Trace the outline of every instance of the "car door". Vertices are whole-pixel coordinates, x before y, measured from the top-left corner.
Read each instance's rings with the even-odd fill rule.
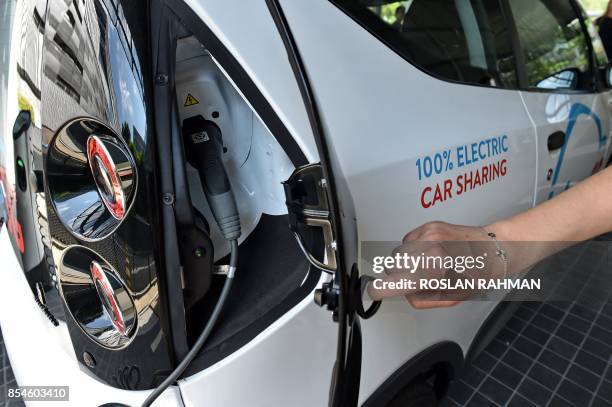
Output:
[[[276,18],[278,26],[287,25],[291,34],[284,38],[289,49],[296,48],[301,63],[296,62],[298,82],[306,79],[312,87],[306,104],[315,103],[320,116],[311,122],[319,125],[325,149],[320,155],[327,158],[325,178],[332,177],[335,183],[336,221],[343,231],[344,244],[336,245],[343,266],[337,269],[345,274],[357,264],[355,242],[400,240],[411,229],[427,221],[443,220],[469,224],[480,224],[527,209],[532,205],[535,182],[535,133],[516,87],[516,71],[511,39],[500,4],[495,1],[485,5],[437,0],[415,0],[411,2],[322,0],[306,3],[295,0],[268,1],[272,9],[281,6],[283,18]],[[494,304],[474,303],[450,311],[451,316],[425,311],[416,316],[404,304],[390,303],[386,310],[401,309],[363,325],[363,369],[357,368],[362,359],[349,341],[348,352],[343,352],[350,329],[340,327],[339,350],[335,373],[344,366],[344,381],[333,380],[331,394],[348,393],[346,383],[360,387],[361,403],[395,370],[416,353],[439,340],[461,337],[460,343],[474,334]],[[388,17],[399,6],[408,8],[401,32]]]
[[[578,7],[582,19],[586,28],[593,56],[592,58],[595,68],[597,87],[597,93],[595,96],[598,100],[599,111],[601,112],[602,124],[603,131],[607,136],[605,152],[601,164],[601,170],[609,164],[612,141],[609,134],[612,130],[610,126],[610,118],[612,114],[612,88],[610,84],[609,73],[609,59],[606,53],[603,43],[598,34],[598,27],[593,19],[588,16],[582,7]]]
[[[602,168],[606,150],[609,125],[605,119],[607,106],[596,94],[596,83],[590,51],[590,45],[577,10],[572,1],[524,0],[508,0],[509,8],[514,22],[518,44],[517,53],[519,60],[522,97],[537,130],[537,150],[538,158],[536,203],[549,199]]]
[[[337,353],[331,378],[329,406],[356,406],[358,401],[361,371],[362,341],[357,302],[361,303],[361,291],[352,289],[360,286],[357,268],[357,238],[353,200],[340,164],[329,143],[329,139],[304,61],[282,7],[278,0],[268,0],[267,4],[283,42],[305,106],[321,162],[298,167],[289,179],[284,182],[290,225],[305,254],[313,265],[333,275],[331,280],[315,291],[315,302],[332,312],[333,320],[338,323]],[[302,234],[305,228],[315,229],[324,240],[324,252],[316,256],[314,251],[303,244]],[[361,317],[368,318],[376,312],[380,304],[375,302],[368,311],[360,310]]]

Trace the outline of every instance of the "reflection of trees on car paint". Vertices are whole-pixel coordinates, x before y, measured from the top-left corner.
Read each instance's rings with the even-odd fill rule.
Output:
[[[529,0],[514,0],[511,4],[524,51],[528,86],[545,88],[572,87],[576,75],[568,72],[560,78],[555,78],[559,83],[547,86],[545,80],[571,67],[583,72],[587,72],[589,65],[589,56],[587,40],[582,31],[582,26],[571,9],[571,13],[564,12],[560,16],[554,15],[541,3],[534,3]],[[368,7],[370,11],[377,15],[381,20],[395,28],[402,27],[402,22],[397,22],[396,9],[401,6],[409,12],[418,1],[403,1]],[[507,60],[499,57],[496,66],[503,83],[513,84],[514,58]],[[412,26],[407,27],[405,19],[401,31],[414,30]],[[601,48],[599,43],[595,42],[595,49]],[[588,31],[597,31],[591,27]],[[468,17],[461,15],[462,20]],[[475,54],[469,57],[474,58]]]
[[[134,158],[137,163],[142,163],[144,156],[141,149],[143,142],[143,140],[138,131],[135,127],[130,132],[129,124],[126,122],[124,122],[121,127],[121,134],[128,143],[129,148]]]
[[[600,14],[604,11],[607,5],[608,1],[609,0],[579,0],[582,4],[586,11],[598,14]]]
[[[390,24],[395,23],[395,12],[396,8],[402,5],[407,8],[412,2],[412,0],[406,1],[393,1],[384,5],[369,7],[372,11],[381,16],[384,21]],[[609,0],[579,0],[583,7],[591,17],[600,15],[605,11],[608,1]]]
[[[405,7],[407,9],[412,1],[398,1],[400,2],[395,2],[379,6],[373,6],[369,8],[381,17],[381,19],[390,24],[396,23],[396,9],[401,6]]]
[[[537,48],[530,51],[530,60],[527,64],[528,82],[531,85],[536,85],[540,80],[560,71],[569,65],[580,67],[588,67],[588,52],[577,55],[576,50],[581,49],[587,51],[587,45],[586,40],[580,31],[580,26],[577,20],[565,30],[559,28],[555,36],[555,40],[540,43]]]

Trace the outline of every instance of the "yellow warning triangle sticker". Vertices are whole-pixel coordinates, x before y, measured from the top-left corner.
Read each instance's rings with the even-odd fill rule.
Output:
[[[199,101],[192,95],[188,93],[184,105],[184,107],[187,107],[199,104]]]

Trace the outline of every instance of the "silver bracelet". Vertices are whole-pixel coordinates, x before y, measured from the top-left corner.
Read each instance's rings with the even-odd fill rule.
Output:
[[[495,233],[489,231],[483,226],[479,227],[492,239],[496,247],[495,254],[502,260],[504,267],[504,279],[507,275],[508,271],[508,255],[506,251],[502,249],[500,244]]]

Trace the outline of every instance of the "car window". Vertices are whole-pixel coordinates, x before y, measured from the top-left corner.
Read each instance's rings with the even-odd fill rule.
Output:
[[[584,20],[591,39],[595,61],[598,67],[603,68],[608,65],[608,58],[602,41],[600,37],[596,26],[594,22],[590,18],[586,17]]]
[[[527,84],[528,88],[590,90],[593,85],[590,73],[589,52],[587,41],[578,16],[569,0],[560,1],[554,0],[510,0],[510,6],[515,23],[524,58]]]
[[[609,61],[606,51],[598,31],[598,26],[584,11],[581,7],[580,11],[581,13],[591,40],[595,66],[598,68],[597,73],[599,82],[603,88],[609,88],[607,77],[607,68]]]
[[[501,10],[499,0],[411,0],[403,1],[367,0],[331,0],[361,24],[393,48],[406,59],[423,70],[439,78],[466,83],[505,88],[515,88],[517,84],[517,75],[510,30]]]

